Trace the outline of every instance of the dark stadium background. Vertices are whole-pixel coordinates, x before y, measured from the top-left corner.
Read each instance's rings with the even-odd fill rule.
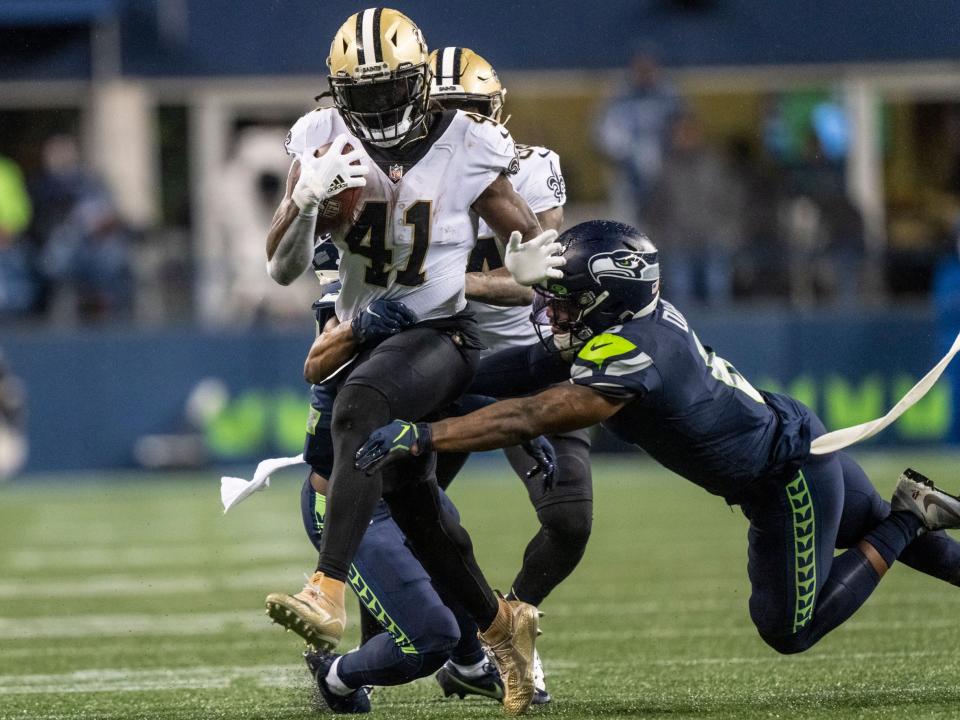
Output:
[[[26,388],[30,471],[241,461],[299,447],[303,391],[299,365],[313,329],[308,315],[236,321],[208,291],[222,254],[238,237],[209,251],[210,237],[217,232],[214,183],[250,128],[280,131],[307,108],[325,85],[323,64],[331,34],[356,3],[303,0],[240,2],[185,0],[4,0],[0,9],[0,152],[18,164],[27,180],[41,172],[44,140],[59,132],[77,138],[85,166],[103,179],[132,235],[134,290],[129,309],[89,322],[43,308],[0,315],[0,348]],[[869,280],[852,302],[837,302],[830,292],[799,297],[789,289],[801,269],[768,261],[790,253],[777,237],[738,270],[731,304],[686,308],[705,338],[758,384],[793,390],[835,426],[872,418],[939,356],[957,327],[948,286],[937,300],[931,289],[938,271],[955,257],[960,185],[960,51],[955,36],[960,10],[954,3],[873,1],[842,4],[737,0],[486,3],[412,2],[403,9],[421,24],[429,44],[472,44],[501,69],[514,136],[559,150],[568,188],[567,222],[609,214],[605,162],[596,150],[590,126],[618,85],[634,51],[654,53],[698,119],[712,148],[754,164],[763,151],[765,107],[780,102],[791,142],[802,142],[817,102],[831,101],[841,108],[852,139],[839,162],[847,196],[867,227],[864,267]],[[883,444],[954,442],[960,437],[958,396],[948,378],[906,421],[876,442]],[[267,194],[278,189],[276,164],[238,180]],[[748,209],[760,219],[769,213],[760,200]],[[833,282],[849,284],[838,264]]]

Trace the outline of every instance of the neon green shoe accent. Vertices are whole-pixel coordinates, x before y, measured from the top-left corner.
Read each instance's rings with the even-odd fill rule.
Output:
[[[816,526],[812,501],[804,475],[801,471],[794,480],[786,486],[787,496],[792,510],[795,559],[795,583],[796,589],[795,612],[793,631],[795,633],[808,624],[812,618],[816,591],[816,553],[815,532]]]
[[[355,565],[351,564],[348,576],[348,581],[360,600],[391,636],[404,654],[417,654],[418,652],[408,637],[384,609],[381,603],[360,575]],[[317,530],[322,532],[324,525],[324,517],[326,502],[326,496],[316,493],[315,500],[315,521]]]
[[[581,360],[595,364],[598,368],[602,368],[603,364],[610,359],[629,353],[637,349],[635,344],[620,336],[607,333],[603,333],[591,339],[589,343],[582,348],[578,355]]]

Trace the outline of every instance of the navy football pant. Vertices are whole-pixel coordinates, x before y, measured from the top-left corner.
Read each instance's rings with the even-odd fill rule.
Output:
[[[835,453],[821,457],[811,456],[795,479],[784,487],[773,486],[759,491],[740,504],[749,521],[748,573],[751,580],[750,615],[762,638],[780,653],[803,652],[852,615],[864,603],[880,579],[856,545],[865,538],[874,545],[873,536],[896,522],[887,503],[881,499],[862,469],[845,453]],[[895,552],[903,563],[957,585],[960,574],[960,545],[943,532],[925,534],[912,541],[906,535]],[[835,557],[835,549],[852,548]]]
[[[338,675],[347,686],[355,688],[365,685],[399,685],[433,673],[450,657],[463,664],[471,664],[483,659],[484,655],[477,636],[477,627],[465,612],[435,586],[408,546],[403,535],[391,517],[385,505],[381,501],[361,542],[348,574],[348,581],[362,604],[386,631],[375,636],[358,650],[344,655],[338,667]],[[301,493],[301,508],[305,530],[314,546],[319,548],[322,538],[324,497],[316,494],[308,478]],[[456,509],[445,495],[440,495],[444,510],[459,518]]]

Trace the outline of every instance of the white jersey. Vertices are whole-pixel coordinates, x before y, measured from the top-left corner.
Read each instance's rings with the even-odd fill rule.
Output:
[[[410,168],[391,164],[385,173],[346,127],[336,109],[328,108],[308,112],[293,125],[286,142],[287,151],[297,159],[305,151],[331,142],[340,133],[348,134],[352,145],[364,152],[370,171],[358,205],[358,218],[354,225],[332,238],[342,254],[338,273],[343,286],[335,309],[340,322],[348,322],[373,301],[384,297],[401,301],[422,320],[445,318],[464,310],[464,270],[477,238],[478,218],[470,207],[499,174],[514,171],[518,162],[512,137],[504,127],[484,116],[458,111],[445,112],[437,118],[428,137],[411,146],[411,153],[423,155]]]
[[[561,173],[559,157],[554,151],[538,146],[527,146],[518,144],[519,171],[509,177],[516,191],[527,203],[533,212],[538,213],[564,205],[566,200],[565,183]],[[496,306],[469,300],[468,307],[476,316],[479,326],[481,339],[489,352],[529,344],[538,340],[530,319],[531,306],[511,307]],[[472,255],[468,271],[479,271],[501,267],[503,263],[503,247],[492,231],[481,219],[477,246]]]

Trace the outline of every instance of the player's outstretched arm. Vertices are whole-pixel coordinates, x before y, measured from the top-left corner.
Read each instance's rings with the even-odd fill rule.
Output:
[[[356,453],[356,468],[370,472],[387,459],[433,451],[444,452],[463,452],[495,449],[517,445],[542,435],[553,434],[591,426],[608,418],[621,409],[628,400],[608,397],[584,386],[566,384],[555,386],[532,397],[500,401],[467,415],[432,423],[414,423],[396,421],[373,432],[365,444]]]
[[[459,418],[452,418],[430,424],[430,432],[433,449],[439,452],[479,451],[509,447],[538,436],[560,433],[591,426],[604,421],[622,408],[626,401],[605,396],[587,387],[567,383],[554,386],[534,396],[501,401]]]
[[[533,302],[533,291],[528,287],[517,283],[507,268],[502,267],[484,272],[472,272],[466,274],[465,292],[467,299],[474,300],[500,306],[527,306]],[[561,205],[536,214],[537,219],[542,229],[559,231],[563,218],[563,209]]]

